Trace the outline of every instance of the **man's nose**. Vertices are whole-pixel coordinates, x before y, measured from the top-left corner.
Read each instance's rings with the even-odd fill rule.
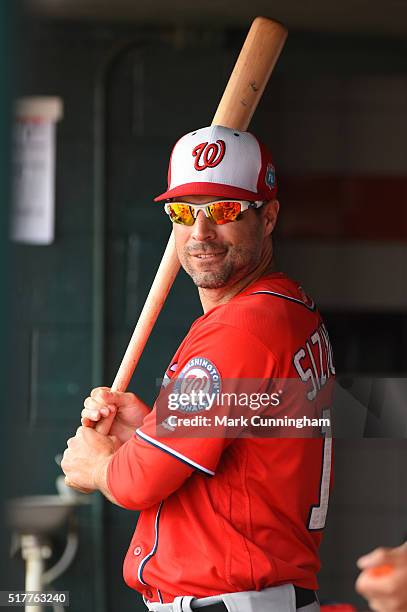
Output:
[[[216,238],[216,226],[213,221],[206,216],[204,211],[200,210],[197,214],[194,225],[192,227],[192,239],[199,241],[210,240]]]

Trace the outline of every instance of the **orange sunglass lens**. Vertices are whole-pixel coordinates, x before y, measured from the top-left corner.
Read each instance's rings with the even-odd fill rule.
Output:
[[[221,202],[213,204],[208,206],[210,213],[212,217],[217,224],[224,224],[236,220],[241,211],[241,207],[239,202],[229,201],[231,202]]]
[[[171,220],[175,223],[186,225],[193,225],[194,221],[194,217],[191,210],[190,206],[186,204],[182,204],[172,203],[169,207],[170,216]]]

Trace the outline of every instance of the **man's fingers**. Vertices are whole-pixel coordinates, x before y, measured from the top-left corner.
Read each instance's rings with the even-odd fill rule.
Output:
[[[116,411],[115,407],[108,407],[110,408],[96,409],[83,409],[81,413],[81,418],[84,419],[95,422],[99,421],[102,417],[106,417],[115,412]]]
[[[359,558],[357,562],[357,566],[361,569],[365,569],[379,565],[383,564],[389,561],[390,553],[389,549],[382,547],[376,549],[370,553]]]
[[[84,407],[90,410],[93,408],[97,408],[101,406],[100,405],[96,400],[91,397],[87,397],[86,399],[85,397],[84,404],[83,402]]]
[[[92,410],[98,411],[102,409],[106,409],[108,408],[106,404],[106,402],[101,401],[91,397],[87,397],[84,401],[84,407],[91,411]]]
[[[110,388],[108,387],[96,387],[98,388],[94,388],[91,392],[91,397],[93,397],[93,398],[99,395],[99,393],[104,392],[110,392]]]
[[[86,418],[92,421],[97,421],[101,419],[102,413],[100,408],[89,407],[85,408],[81,411],[81,416],[82,418]]]
[[[85,417],[83,417],[82,416],[81,421],[82,426],[86,427],[90,427],[93,428],[94,426],[94,421],[91,420]]]
[[[383,611],[383,602],[380,600],[372,599],[374,600],[369,600],[369,607],[372,612],[378,612]]]
[[[90,397],[97,402],[105,405],[109,403],[112,403],[119,398],[121,394],[117,394],[116,392],[112,392],[108,387],[99,387],[92,390]]]
[[[86,418],[93,421],[98,421],[102,417],[107,417],[116,410],[116,406],[112,405],[105,405],[100,403],[94,399],[90,397],[85,399],[84,404],[85,408],[82,410],[81,415],[82,418]]]
[[[357,591],[370,601],[371,599],[375,599],[383,597],[388,597],[392,596],[397,588],[397,584],[393,579],[389,579],[389,574],[377,576],[372,573],[371,569],[367,569],[360,574],[356,582],[355,587]]]
[[[99,387],[92,390],[91,393],[90,398],[104,405],[113,404],[120,406],[135,404],[136,400],[134,394],[131,392],[124,392],[112,391],[107,387]]]

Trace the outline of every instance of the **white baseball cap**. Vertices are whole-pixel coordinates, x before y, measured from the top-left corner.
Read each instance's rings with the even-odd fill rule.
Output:
[[[248,132],[243,132],[217,125],[211,125],[186,134],[174,146],[169,163],[167,191],[156,197],[154,201],[161,201],[176,197],[192,195],[205,195],[231,199],[231,198],[267,201],[275,198],[277,191],[275,172],[271,154],[263,144],[259,142],[255,136]]]

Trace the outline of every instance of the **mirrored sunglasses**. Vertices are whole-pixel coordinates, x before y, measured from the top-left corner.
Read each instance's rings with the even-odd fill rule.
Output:
[[[204,204],[193,204],[186,202],[179,202],[173,201],[165,203],[165,211],[169,216],[172,222],[175,223],[189,226],[193,225],[199,211],[203,210],[206,216],[212,220],[215,224],[220,225],[238,220],[241,214],[249,208],[258,208],[263,205],[263,201],[231,200],[220,200]]]

